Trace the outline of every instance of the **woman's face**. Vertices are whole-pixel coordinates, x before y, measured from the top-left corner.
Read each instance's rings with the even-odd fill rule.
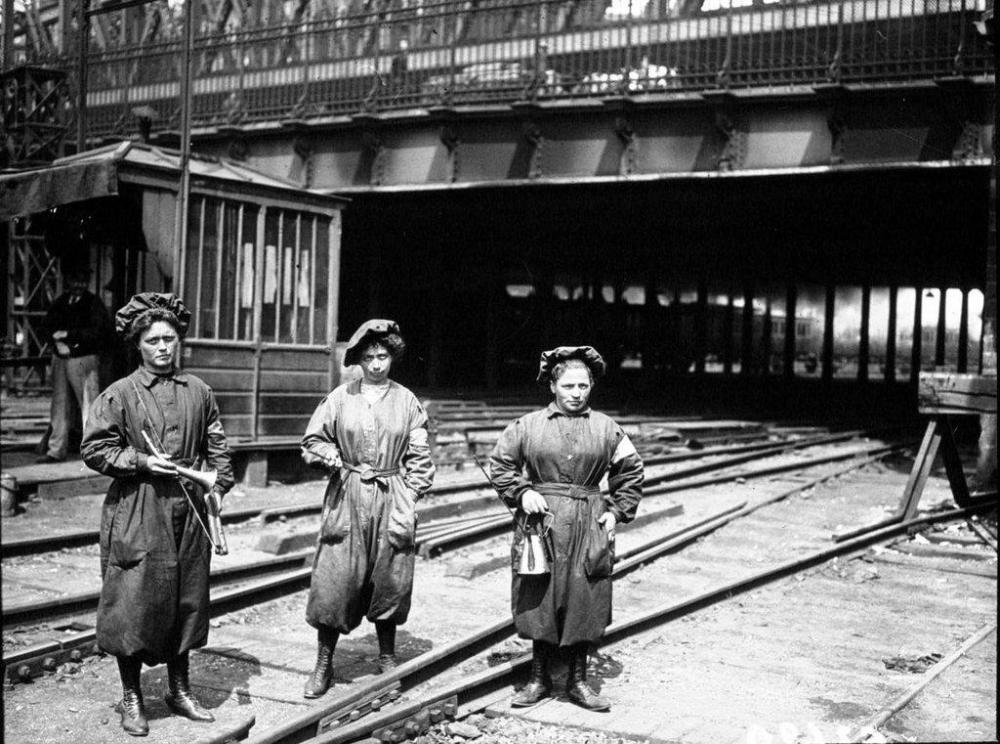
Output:
[[[164,321],[156,321],[141,334],[138,344],[144,368],[155,374],[168,374],[174,369],[175,355],[178,343],[178,334],[172,325]]]
[[[362,352],[359,363],[362,369],[364,381],[371,384],[385,383],[392,364],[392,357],[388,349],[380,344],[373,344]]]
[[[592,389],[592,385],[589,372],[586,368],[575,366],[566,369],[558,379],[552,382],[550,386],[555,398],[555,403],[560,410],[566,413],[578,413],[587,407]]]

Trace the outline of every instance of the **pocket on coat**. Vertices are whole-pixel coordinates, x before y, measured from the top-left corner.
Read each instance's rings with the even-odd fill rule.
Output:
[[[350,510],[342,488],[324,508],[322,515],[320,533],[320,541],[329,544],[340,542],[350,534]]]
[[[110,565],[126,569],[134,568],[149,552],[145,533],[141,517],[137,514],[136,502],[138,497],[122,497],[115,506],[108,528],[108,561]]]
[[[390,545],[397,550],[405,550],[413,547],[415,543],[416,519],[415,500],[410,496],[408,488],[392,488],[392,503],[388,519],[387,536]]]
[[[588,532],[586,548],[584,559],[584,567],[587,577],[593,579],[611,577],[614,559],[614,542],[610,540],[603,526],[596,522]]]

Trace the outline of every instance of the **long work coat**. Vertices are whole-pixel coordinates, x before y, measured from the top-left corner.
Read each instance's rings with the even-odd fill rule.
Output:
[[[609,510],[620,524],[633,520],[642,493],[643,467],[639,457],[622,428],[604,414],[590,410],[570,416],[553,405],[518,418],[504,430],[491,455],[491,478],[507,505],[515,507],[518,523],[526,516],[519,508],[521,494],[530,487],[544,496],[552,516],[546,520],[553,554],[549,574],[520,576],[517,571],[524,545],[523,531],[515,529],[512,551],[512,611],[519,636],[562,646],[596,642],[611,621],[613,544],[597,520]],[[600,482],[608,474],[609,495],[601,495]]]
[[[103,505],[100,534],[102,589],[98,608],[96,634],[100,648],[111,655],[135,657],[152,666],[207,643],[208,627],[210,544],[190,507],[177,479],[143,472],[149,452],[142,431],[177,464],[217,470],[216,493],[223,494],[233,486],[231,461],[215,398],[210,388],[197,377],[180,371],[170,376],[156,376],[142,367],[111,385],[94,402],[80,449],[87,466],[114,478]],[[198,485],[185,484],[205,521],[204,499]]]
[[[315,555],[306,618],[311,625],[349,634],[363,619],[405,623],[411,603],[416,522],[415,503],[431,486],[434,473],[427,436],[427,416],[413,393],[391,380],[384,396],[370,404],[361,393],[360,379],[335,388],[315,410],[302,440],[303,459],[310,464],[319,464],[339,454],[345,466],[332,475],[326,491],[317,550]]]

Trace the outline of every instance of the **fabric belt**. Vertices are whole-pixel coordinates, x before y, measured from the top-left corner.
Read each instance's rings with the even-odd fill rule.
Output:
[[[533,483],[532,487],[540,494],[558,496],[581,500],[587,499],[590,495],[600,494],[600,488],[597,486],[591,486],[552,482]]]
[[[359,474],[362,481],[366,483],[375,482],[382,486],[388,486],[388,477],[398,474],[400,471],[398,467],[381,469],[376,469],[367,463],[358,464],[344,463],[344,469]]]

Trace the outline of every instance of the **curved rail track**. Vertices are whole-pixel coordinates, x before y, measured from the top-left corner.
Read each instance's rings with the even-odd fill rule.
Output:
[[[257,744],[302,742],[352,742],[374,737],[380,741],[402,741],[422,733],[435,723],[491,704],[507,694],[529,661],[529,656],[517,656],[492,667],[473,660],[514,633],[509,619],[478,629],[409,660],[394,671],[371,679],[273,728],[259,732],[251,741]],[[758,456],[738,463],[751,452],[724,452],[715,474],[705,462],[683,470],[688,476],[674,479],[672,472],[651,487],[662,492],[767,476],[777,472],[801,472],[793,486],[750,502],[735,503],[711,513],[703,514],[683,528],[651,534],[656,529],[647,529],[616,557],[615,579],[637,571],[655,570],[655,560],[760,510],[885,457],[903,445],[839,448],[818,457],[808,454],[809,445],[787,442],[756,449]],[[996,505],[987,502],[965,510],[951,510],[886,527],[835,545],[814,541],[815,549],[804,555],[786,556],[750,576],[724,579],[680,601],[629,608],[624,619],[610,626],[603,641],[606,647],[716,604],[754,588],[893,538],[919,526],[965,517]],[[93,631],[87,630],[43,646],[23,650],[4,659],[9,679],[27,678],[95,651]],[[302,589],[308,584],[310,569],[306,566],[213,594],[212,612],[215,617]],[[507,513],[460,516],[421,528],[424,542],[453,538],[460,543],[491,533],[490,519],[504,529],[511,518]],[[789,454],[791,443],[801,450],[793,463],[770,464],[765,461],[776,454]],[[759,459],[764,461],[750,472],[733,473],[731,468]],[[286,556],[285,560],[307,560],[309,550],[298,556]],[[818,465],[827,465],[820,474],[807,472]],[[846,462],[832,470],[829,465],[839,460]],[[459,680],[453,672],[461,667]]]
[[[450,679],[446,672],[514,634],[512,619],[505,619],[408,661],[394,671],[378,677],[327,704],[253,737],[250,744],[284,744],[307,741],[313,744],[349,743],[370,738],[388,742],[403,741],[427,730],[428,726],[460,711],[467,712],[481,709],[497,698],[497,690],[507,691],[531,661],[528,653],[474,673],[464,673],[460,679]],[[726,581],[679,601],[669,602],[644,609],[609,627],[601,643],[608,646],[726,600],[765,584],[882,543],[918,527],[966,518],[977,512],[995,508],[995,503],[982,503],[966,509],[951,509],[888,526],[837,544],[828,545],[736,580]],[[656,558],[758,510],[875,461],[888,452],[871,454],[849,465],[763,499],[757,503],[730,508],[679,531],[659,537],[618,556],[614,572],[615,580],[644,566]]]
[[[775,473],[806,469],[821,464],[848,459],[855,460],[840,472],[845,472],[884,456],[900,445],[882,446],[860,451],[853,449],[749,471],[730,472],[735,466],[813,447],[841,442],[856,436],[857,431],[768,445],[741,445],[735,448],[718,448],[661,457],[662,462],[673,462],[719,454],[725,455],[717,462],[696,465],[653,478],[679,482],[661,483],[662,492],[743,478],[750,479]],[[213,574],[212,615],[218,616],[297,591],[307,586],[311,574],[311,549],[245,566],[237,566]],[[86,628],[51,641],[39,643],[6,655],[3,660],[7,679],[26,680],[52,669],[67,660],[74,661],[97,651],[94,629]],[[418,545],[425,556],[438,553],[446,546],[464,545],[506,529],[511,521],[510,513],[495,512],[440,520],[418,529]],[[37,624],[63,617],[94,612],[99,593],[95,591],[16,607],[4,607],[4,629],[14,625]],[[669,550],[728,521],[727,515],[717,515],[695,533],[688,527],[680,533],[657,537],[651,544],[618,556],[619,571]],[[692,480],[691,475],[704,475],[712,470],[722,471],[713,477]],[[484,480],[463,488],[477,491],[486,485]],[[824,476],[813,481],[820,482],[832,476]],[[271,575],[259,578],[263,572]]]

